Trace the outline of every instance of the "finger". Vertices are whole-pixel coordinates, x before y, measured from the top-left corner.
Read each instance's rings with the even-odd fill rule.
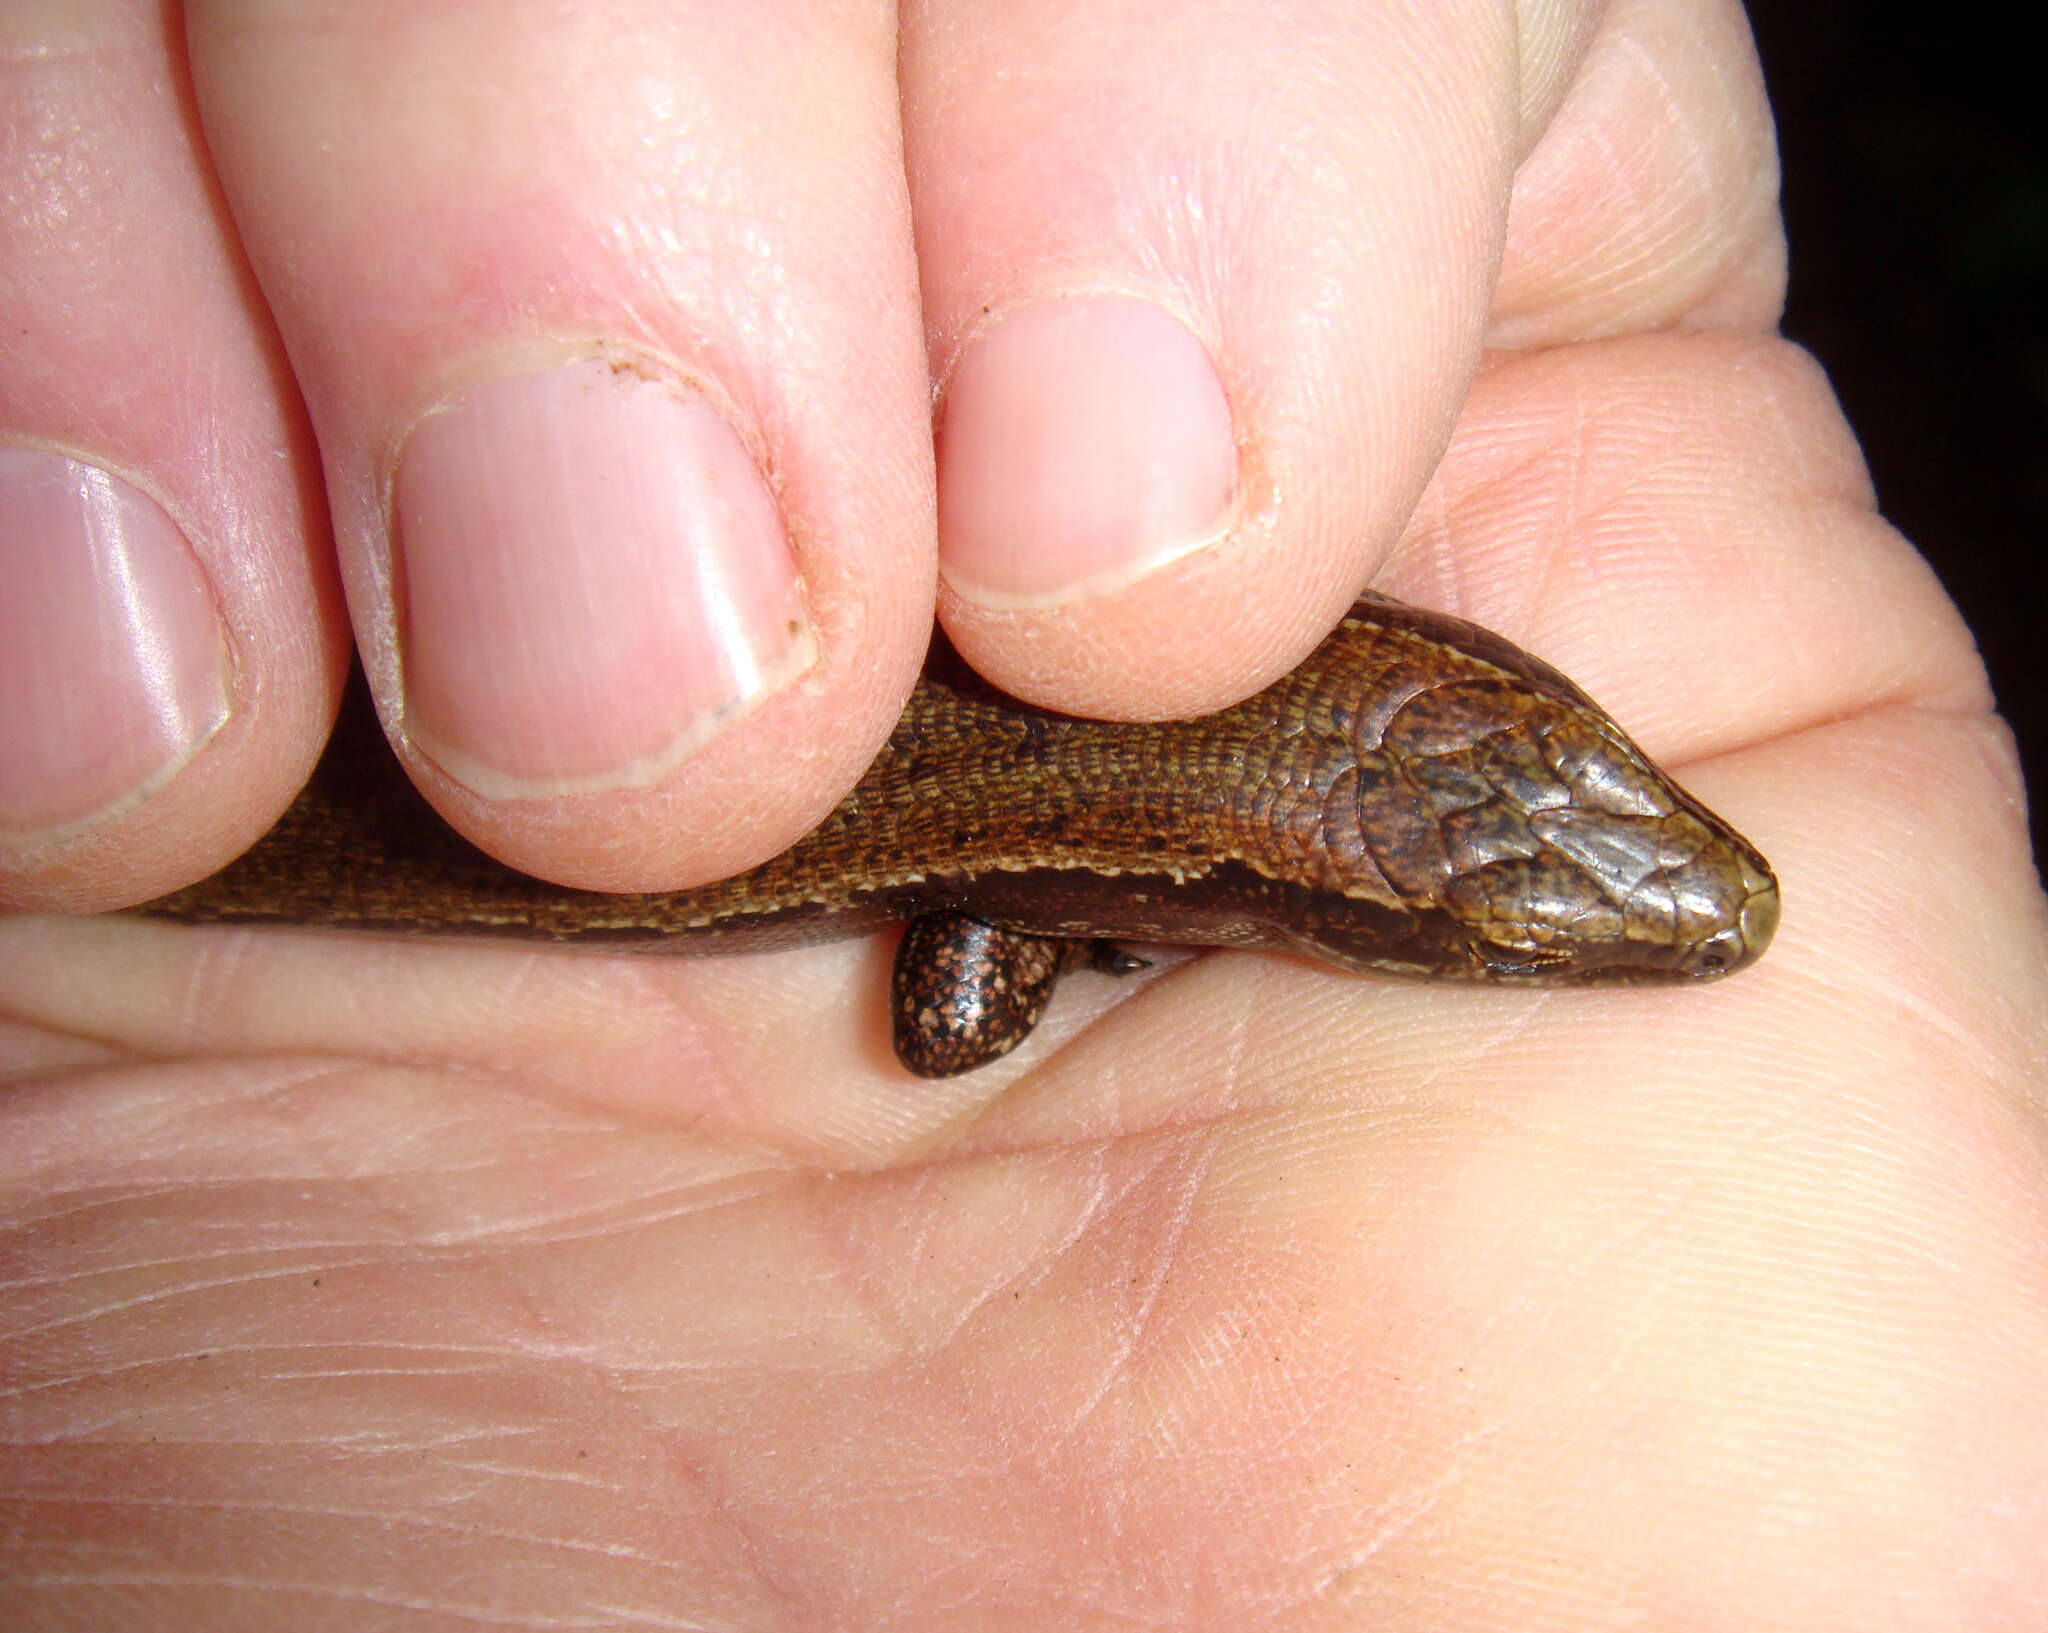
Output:
[[[0,614],[0,906],[87,911],[131,904],[206,875],[246,847],[290,800],[317,751],[343,677],[345,642],[311,443],[272,328],[222,221],[164,7],[103,0],[92,4],[0,9],[0,213],[0,554],[7,579]]]
[[[1078,27],[1056,6],[1004,4],[905,8],[904,126],[939,412],[942,615],[957,645],[999,684],[1065,710],[1160,717],[1215,706],[1285,671],[1327,630],[1397,533],[1448,433],[1484,327],[1522,118],[1513,19],[1495,7],[1251,8],[1216,4],[1098,8]],[[1545,7],[1542,27],[1569,42],[1581,7]]]
[[[888,11],[810,7],[775,31],[722,7],[633,0],[569,10],[536,3],[511,6],[346,8],[314,31],[287,5],[196,5],[189,12],[199,98],[243,236],[283,331],[320,436],[357,637],[388,725],[427,796],[462,830],[524,870],[591,887],[666,888],[713,877],[774,854],[829,809],[871,757],[908,691],[929,627],[931,513],[927,405],[895,114]]]
[[[1491,345],[1532,347],[1641,331],[1677,323],[1762,329],[1774,326],[1783,299],[1785,263],[1776,149],[1768,103],[1745,15],[1736,0],[1614,0],[1557,111],[1517,173],[1488,338]]]

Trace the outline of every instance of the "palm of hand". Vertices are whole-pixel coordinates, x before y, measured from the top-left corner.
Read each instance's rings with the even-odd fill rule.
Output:
[[[1739,539],[1682,510],[1674,549],[1591,572],[1606,505],[1530,562],[1521,523],[1556,497],[1453,452],[1388,581],[1423,600],[1446,542],[1507,608],[1594,611],[1544,645],[1659,751],[1765,846],[1786,883],[1786,928],[1759,968],[1713,990],[1543,994],[1415,989],[1244,954],[1200,959],[1139,988],[1079,980],[1023,1057],[953,1083],[908,1085],[888,1064],[873,943],[739,961],[634,962],[315,937],[264,940],[114,922],[9,927],[60,971],[88,950],[110,977],[92,990],[24,977],[16,1004],[61,1074],[9,1106],[5,1150],[35,1156],[41,1199],[17,1211],[18,1322],[54,1350],[32,1410],[70,1421],[138,1399],[187,1449],[134,1480],[100,1469],[116,1501],[175,1508],[179,1557],[252,1547],[247,1505],[316,1515],[265,1568],[299,1594],[395,1533],[383,1588],[427,1604],[487,1604],[511,1572],[522,1602],[718,1606],[739,1625],[767,1625],[794,1603],[849,1626],[960,1598],[1038,1618],[1121,1603],[1182,1626],[1228,1610],[1349,1625],[1399,1581],[1457,1567],[1470,1594],[1535,1592],[1551,1614],[1621,1561],[1668,1607],[1702,1597],[1798,1623],[1803,1602],[1881,1608],[1906,1587],[2017,1568],[2043,1517],[2041,1185],[2027,1073],[2039,1040],[2039,924],[2003,751],[1960,633],[1912,556],[1873,521],[1811,376],[1771,348],[1699,340],[1626,343],[1483,382],[1464,422],[1475,447],[1510,410],[1573,423],[1580,480],[1603,465],[1602,431],[1660,389],[1769,403],[1796,434],[1737,499],[1759,523]],[[1744,431],[1678,431],[1614,504],[1713,486]],[[1714,663],[1757,606],[1733,588],[1768,576],[1781,628]],[[1684,604],[1687,619],[1635,631],[1627,610]]]

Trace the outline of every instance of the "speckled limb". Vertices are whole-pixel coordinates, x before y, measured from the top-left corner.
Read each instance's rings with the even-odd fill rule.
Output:
[[[963,913],[938,912],[918,916],[907,925],[894,958],[891,987],[892,1040],[899,1061],[915,1075],[932,1079],[962,1074],[1009,1053],[1035,1028],[1062,974],[1084,962],[1100,973],[1122,976],[1147,967],[1148,961],[1106,942],[1057,939],[1004,930]]]

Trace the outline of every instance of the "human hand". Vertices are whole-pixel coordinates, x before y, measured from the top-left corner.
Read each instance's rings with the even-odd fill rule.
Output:
[[[1494,13],[907,10],[898,54],[886,17],[343,10],[320,32],[188,6],[204,154],[177,92],[183,48],[129,8],[63,9],[96,49],[34,51],[50,20],[14,17],[9,129],[8,432],[146,481],[184,531],[234,656],[234,712],[147,803],[11,856],[16,900],[78,908],[146,897],[254,837],[314,752],[345,652],[309,417],[370,673],[390,691],[401,669],[385,493],[406,431],[448,393],[592,340],[700,383],[772,481],[817,655],[653,783],[496,800],[413,748],[407,764],[464,831],[533,869],[597,884],[678,885],[774,851],[842,791],[891,717],[923,645],[937,536],[948,628],[993,679],[1059,706],[1116,714],[1178,713],[1244,692],[1293,662],[1363,582],[1491,624],[1569,672],[1778,866],[1786,922],[1763,964],[1712,991],[1441,992],[1227,954],[1128,983],[1076,981],[1018,1057],[954,1083],[910,1085],[889,1061],[880,946],[674,964],[52,919],[0,926],[13,1090],[5,1103],[9,1561],[28,1618],[363,1626],[568,1618],[851,1627],[1093,1626],[2018,1625],[2044,1601],[2042,936],[2013,770],[1965,635],[1922,563],[1875,518],[1856,451],[1813,368],[1770,335],[1781,275],[1767,120],[1738,14],[1697,3],[1568,15],[1519,45]],[[1213,359],[1233,430],[1227,537],[1204,549],[1199,411],[1108,450],[1062,430],[1099,333],[1063,350],[1047,311],[1120,322],[1101,290],[1162,303]],[[461,662],[503,654],[505,603],[463,597],[464,536],[428,653],[476,761],[555,768],[576,721],[459,696]],[[1002,361],[988,306],[1032,344],[980,391],[1086,469],[1070,483],[1025,482],[951,397],[935,478],[925,383]],[[1118,577],[1128,582],[1053,606],[986,605],[999,571]],[[546,626],[573,674],[602,665],[606,624]],[[688,732],[612,691],[584,718]],[[666,674],[693,650],[682,625],[650,632]],[[535,531],[574,570],[608,546]],[[1155,400],[1200,408],[1182,373]]]

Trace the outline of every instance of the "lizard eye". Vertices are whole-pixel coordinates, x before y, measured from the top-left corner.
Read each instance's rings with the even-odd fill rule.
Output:
[[[1730,926],[1690,949],[1680,962],[1680,968],[1687,974],[1703,977],[1718,975],[1741,964],[1746,948],[1742,935],[1738,927]]]
[[[1562,955],[1537,950],[1504,948],[1494,944],[1482,944],[1474,949],[1474,962],[1490,977],[1514,979],[1532,976],[1558,961]]]

